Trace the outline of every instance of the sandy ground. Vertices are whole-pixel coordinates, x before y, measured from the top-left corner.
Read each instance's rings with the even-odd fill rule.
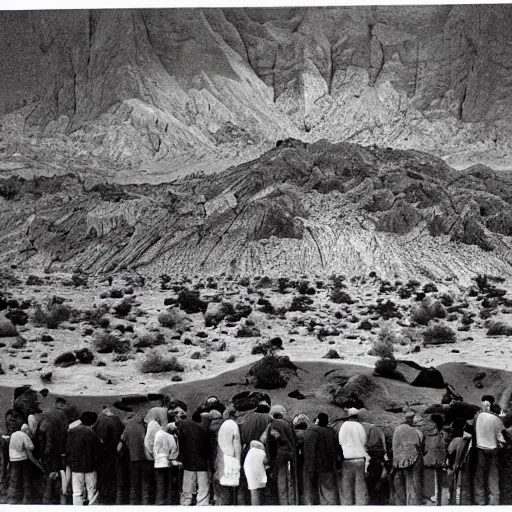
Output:
[[[284,350],[280,354],[289,356],[293,361],[312,361],[321,359],[329,349],[335,349],[341,357],[341,362],[373,367],[377,358],[368,354],[381,326],[387,323],[399,332],[403,329],[395,320],[371,320],[379,326],[367,331],[358,329],[359,322],[351,323],[346,320],[354,313],[361,320],[369,317],[364,314],[367,306],[379,297],[379,283],[372,280],[348,284],[347,290],[357,303],[349,306],[330,303],[327,289],[317,289],[317,294],[312,297],[314,310],[306,313],[287,312],[284,319],[258,311],[257,300],[262,294],[276,307],[289,305],[296,291],[284,294],[268,289],[248,289],[236,283],[218,278],[218,289],[201,288],[203,300],[211,300],[212,296],[219,295],[233,303],[249,303],[254,310],[250,318],[261,331],[260,338],[239,338],[235,336],[238,327],[226,327],[223,321],[218,327],[205,328],[202,313],[190,315],[190,330],[177,339],[176,333],[159,325],[157,315],[167,309],[163,299],[176,296],[172,290],[162,291],[158,278],[147,278],[145,287],[136,287],[133,295],[139,314],[132,323],[109,314],[111,326],[133,324],[135,335],[124,335],[133,340],[137,335],[157,330],[165,334],[166,344],[156,349],[177,357],[185,367],[185,372],[179,374],[185,383],[207,378],[258,360],[261,355],[251,355],[251,349],[256,343],[278,336],[282,338]],[[31,321],[17,330],[28,342],[24,348],[15,349],[10,346],[14,340],[10,338],[0,339],[6,346],[0,349],[0,363],[6,374],[0,376],[0,386],[31,384],[36,388],[48,387],[52,393],[72,395],[114,395],[156,391],[170,384],[174,373],[144,374],[139,371],[139,365],[146,356],[133,350],[128,361],[113,362],[115,354],[96,354],[91,365],[78,364],[67,368],[56,367],[53,362],[58,355],[66,351],[92,346],[94,335],[85,335],[86,323],[64,323],[57,329],[34,327]],[[451,362],[466,362],[481,366],[512,370],[512,343],[509,337],[488,337],[481,319],[477,317],[469,332],[457,332],[457,343],[423,348],[419,352],[411,353],[412,345],[395,345],[395,356],[400,359],[412,360],[424,366],[435,366]],[[16,299],[44,305],[55,295],[65,298],[65,304],[82,311],[106,303],[110,306],[120,303],[121,299],[100,299],[100,293],[125,286],[127,281],[122,277],[116,277],[111,288],[105,280],[91,278],[87,287],[72,288],[61,284],[70,276],[62,274],[40,275],[47,282],[42,286],[17,285],[6,288]],[[305,328],[313,318],[320,326],[339,328],[340,335],[326,337],[321,341]],[[401,300],[394,294],[380,296],[392,299],[404,309],[404,324],[408,323],[410,304],[418,304],[410,299]],[[449,291],[456,297],[463,297],[464,291],[450,282],[438,284],[439,292]],[[39,376],[46,371],[53,371],[52,382],[43,384]],[[495,318],[512,322],[512,316],[499,311]],[[41,342],[42,334],[51,334],[54,342]],[[25,282],[28,273],[12,271]],[[201,352],[201,359],[190,359],[194,352]],[[470,302],[470,310],[478,311],[476,302]],[[223,341],[227,344],[224,351],[216,350]],[[338,310],[344,314],[339,320],[333,315]],[[207,334],[206,339],[196,336],[201,330]],[[447,322],[455,330],[461,323]],[[234,362],[226,363],[229,356],[234,356]],[[183,344],[187,337],[194,345]],[[99,361],[105,362],[106,366],[96,366]],[[450,374],[444,377],[450,383]]]

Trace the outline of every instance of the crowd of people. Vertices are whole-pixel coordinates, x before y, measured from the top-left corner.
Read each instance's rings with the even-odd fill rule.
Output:
[[[225,405],[216,397],[210,397],[190,415],[186,403],[164,396],[160,405],[129,414],[123,419],[107,406],[99,413],[69,408],[64,398],[58,398],[50,409],[21,419],[15,427],[10,421],[7,435],[2,435],[2,480],[10,504],[33,503],[53,504],[234,505],[296,505],[363,505],[374,504],[419,505],[428,500],[437,504],[500,504],[512,502],[508,473],[512,467],[512,428],[490,394],[482,397],[481,410],[472,418],[457,418],[447,425],[442,414],[420,415],[409,409],[404,410],[403,422],[386,435],[383,429],[364,420],[361,410],[346,408],[342,417],[330,420],[326,413],[319,411],[313,418],[303,413],[290,417],[284,406],[272,404],[269,396],[265,395],[248,410],[241,411],[231,403]]]

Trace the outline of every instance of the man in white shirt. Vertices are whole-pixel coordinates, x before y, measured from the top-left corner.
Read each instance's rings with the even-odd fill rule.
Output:
[[[355,408],[351,408],[347,410],[348,418],[340,428],[338,437],[343,453],[343,459],[341,485],[341,505],[368,505],[368,492],[365,475],[365,468],[369,460],[369,456],[365,448],[367,440],[367,436],[364,428],[359,421],[359,411]]]
[[[484,396],[482,399],[482,410],[477,414],[475,426],[475,430],[477,454],[477,464],[474,477],[474,492],[475,502],[478,506],[487,504],[487,496],[486,489],[488,489],[488,505],[499,505],[500,498],[499,485],[498,454],[498,450],[505,442],[502,432],[505,429],[501,419],[490,411],[491,404],[495,399],[491,396]]]
[[[30,473],[30,467],[31,461],[29,456],[35,448],[28,434],[29,428],[27,424],[23,424],[20,430],[15,432],[10,436],[9,449],[10,470],[9,479],[8,500],[9,504],[26,504],[30,503],[31,488]]]

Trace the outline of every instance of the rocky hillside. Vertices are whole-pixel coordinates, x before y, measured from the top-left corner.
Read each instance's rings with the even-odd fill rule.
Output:
[[[201,164],[209,170],[217,170],[261,153],[281,138],[294,137],[311,142],[322,139],[428,150],[460,168],[479,161],[495,167],[510,168],[512,103],[510,62],[512,50],[512,5],[451,5],[447,6],[379,6],[273,9],[269,8],[0,12],[0,171],[39,168],[54,173],[74,166],[106,170],[133,167],[164,175]]]
[[[324,140],[309,144],[288,138],[259,158],[217,174],[186,177],[164,185],[138,185],[90,184],[77,174],[28,180],[13,177],[0,181],[0,262],[13,263],[32,269],[70,270],[78,267],[87,272],[105,272],[136,269],[144,274],[233,274],[288,275],[296,273],[362,275],[373,270],[385,278],[421,277],[431,279],[452,276],[466,280],[476,273],[511,276],[512,181],[481,165],[463,172],[452,169],[443,160],[425,153],[343,143],[333,144]]]

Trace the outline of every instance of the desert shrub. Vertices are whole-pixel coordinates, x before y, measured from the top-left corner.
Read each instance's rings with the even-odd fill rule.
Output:
[[[428,298],[427,298],[422,301],[421,305],[416,307],[412,308],[411,313],[411,320],[419,324],[424,325],[428,325],[431,319],[438,318],[446,318],[446,310],[442,304],[438,301],[434,301]]]
[[[218,303],[214,304],[210,303],[205,313],[204,318],[206,327],[216,326],[217,325],[228,316],[235,314],[235,309],[231,303],[226,301],[219,304]]]
[[[388,299],[387,301],[383,301],[379,302],[375,305],[368,306],[368,310],[369,314],[375,314],[387,320],[393,318],[401,318],[402,314],[400,313],[396,304],[392,301]]]
[[[259,328],[249,325],[243,325],[237,330],[236,335],[237,338],[253,337],[257,337],[261,336],[261,332]]]
[[[257,302],[257,305],[262,306],[261,311],[267,314],[273,314],[275,311],[274,307],[269,300],[263,298],[259,298]]]
[[[71,307],[59,304],[51,306],[45,313],[40,307],[36,307],[34,314],[32,318],[34,325],[39,326],[44,326],[50,329],[55,329],[64,321],[69,320],[71,313]]]
[[[120,299],[124,297],[124,291],[121,289],[112,289],[110,292],[110,297],[116,299]]]
[[[374,373],[379,376],[391,378],[396,378],[396,373],[397,361],[392,355],[391,357],[382,357],[376,361]]]
[[[94,357],[94,356],[90,349],[86,347],[83,348],[75,351],[75,354],[76,358],[80,363],[85,364],[89,364],[93,361]]]
[[[115,335],[110,333],[105,332],[103,333],[98,333],[93,341],[93,346],[98,353],[110,353],[114,352],[120,354],[129,352],[131,348],[129,340],[123,339]]]
[[[300,294],[306,294],[309,287],[309,281],[301,281],[298,285],[297,289]]]
[[[383,358],[388,358],[393,356],[394,348],[394,344],[400,343],[400,339],[394,331],[388,326],[383,326],[380,330],[376,339],[373,344],[372,348],[370,351],[370,355],[374,355]]]
[[[26,281],[26,285],[31,286],[42,286],[44,283],[44,281],[40,278],[37,276],[33,275],[29,275]]]
[[[131,300],[129,299],[124,299],[121,303],[113,307],[116,313],[116,315],[120,317],[124,317],[128,315],[132,308]]]
[[[97,324],[100,327],[105,329],[109,327],[110,323],[109,317],[103,316],[98,319]]]
[[[226,359],[226,363],[231,363],[235,362],[236,359],[234,355],[231,355]]]
[[[160,353],[155,350],[151,350],[140,364],[140,371],[143,373],[159,373],[175,371],[176,372],[183,372],[185,369],[183,365],[179,362],[175,356],[169,357]]]
[[[84,286],[85,288],[88,284],[88,279],[86,275],[76,273],[72,275],[71,280],[71,281],[75,287]]]
[[[448,307],[452,306],[454,301],[452,296],[448,293],[444,293],[440,298],[440,302],[441,302],[443,306]]]
[[[288,381],[287,371],[296,371],[296,367],[291,362],[288,357],[284,356],[267,355],[255,363],[250,370],[250,374],[255,377],[255,387],[262,389],[276,389],[285,387]]]
[[[402,299],[407,299],[411,297],[412,295],[412,291],[409,289],[405,287],[400,287],[398,291],[398,296]]]
[[[283,350],[282,341],[281,337],[275,337],[268,341],[269,342],[260,343],[254,346],[251,351],[251,354],[255,355],[257,354],[261,354],[265,355],[274,354],[275,351],[279,350]]]
[[[489,276],[488,276],[484,274],[478,274],[474,279],[478,288],[480,292],[485,293],[489,288],[491,286],[489,282]]]
[[[255,286],[257,288],[271,288],[273,283],[272,284],[272,279],[266,276],[263,276],[263,277],[259,279]]]
[[[20,309],[12,309],[5,314],[6,318],[7,318],[15,325],[22,325],[20,326],[26,325],[28,321],[28,316],[26,312]]]
[[[178,295],[176,303],[179,307],[187,313],[190,314],[202,312],[204,313],[207,308],[207,303],[200,299],[200,294],[198,291],[186,289],[183,289]]]
[[[252,307],[248,305],[244,304],[236,304],[234,313],[229,315],[225,318],[227,322],[238,322],[243,318],[247,318],[252,312]]]
[[[157,318],[160,324],[164,327],[175,329],[179,329],[179,328],[184,326],[184,318],[181,312],[177,308],[172,308],[160,314]]]
[[[309,310],[309,306],[313,303],[313,300],[308,297],[304,295],[300,295],[294,297],[290,306],[289,311],[296,311],[305,312]]]
[[[251,283],[250,278],[248,277],[244,277],[240,279],[238,283],[240,287],[246,287],[250,285]]]
[[[369,320],[365,319],[359,324],[358,329],[365,330],[371,330],[373,327],[373,325]]]
[[[330,276],[330,280],[332,284],[333,289],[337,289],[346,288],[346,286],[344,282],[346,278],[346,277],[342,275],[333,274]]]
[[[139,337],[138,340],[134,342],[134,347],[141,348],[153,347],[165,344],[166,341],[163,333],[146,333]]]
[[[424,331],[423,336],[423,340],[424,344],[436,344],[451,343],[455,343],[456,339],[456,333],[449,326],[441,324],[436,324]]]
[[[331,291],[330,298],[331,301],[337,304],[353,304],[354,302],[353,300],[348,293],[338,288],[336,288]]]
[[[496,322],[492,321],[488,325],[487,335],[492,336],[500,336],[504,335],[508,336],[512,336],[512,326],[504,322]]]
[[[382,282],[379,289],[379,293],[382,294],[387,294],[392,292],[396,289],[395,288],[389,281],[382,281]]]
[[[278,292],[282,294],[286,293],[286,290],[289,286],[289,279],[287,278],[281,277],[279,278],[278,279]]]
[[[109,323],[105,324],[105,323],[110,321],[104,316],[109,313],[109,308],[107,304],[101,304],[100,306],[84,312],[84,320],[88,322],[94,326],[99,326],[104,328],[108,327]]]
[[[437,286],[433,283],[426,283],[422,288],[424,293],[429,293],[436,292],[438,291]]]

